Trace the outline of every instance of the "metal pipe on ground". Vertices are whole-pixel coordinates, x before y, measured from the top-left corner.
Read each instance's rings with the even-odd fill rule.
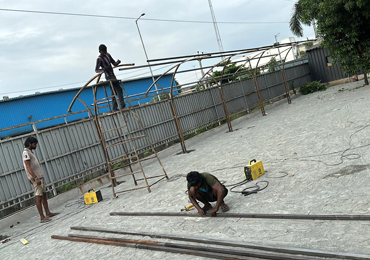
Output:
[[[167,252],[183,254],[212,258],[217,259],[229,259],[252,260],[262,259],[260,258],[245,257],[243,256],[229,255],[217,253],[207,252],[200,252],[192,250],[186,249],[174,248],[170,248],[153,244],[153,245],[136,244],[111,241],[107,241],[102,239],[86,238],[69,237],[53,235],[51,238],[54,239],[70,241],[77,242],[82,242],[98,244],[117,246],[123,247],[127,247],[139,249],[145,249],[149,250]]]
[[[204,252],[222,254],[233,256],[240,256],[249,258],[252,257],[259,259],[289,260],[307,260],[312,258],[308,258],[304,256],[290,255],[278,253],[269,253],[257,251],[250,251],[235,249],[221,248],[213,247],[209,247],[187,244],[180,244],[174,243],[153,241],[128,239],[107,237],[100,237],[80,235],[76,235],[72,234],[67,236],[69,237],[87,239],[95,239],[99,240],[116,242],[133,244],[144,245],[148,245],[161,246],[165,248],[173,248],[189,250],[197,252]]]
[[[177,235],[162,234],[146,232],[136,232],[120,230],[113,230],[91,227],[73,226],[69,229],[74,230],[92,232],[100,232],[105,233],[125,235],[142,236],[147,236],[153,238],[171,239],[174,240],[208,244],[220,245],[225,246],[247,248],[268,251],[281,253],[294,254],[309,256],[343,259],[361,260],[370,259],[370,255],[356,254],[335,252],[319,250],[304,249],[300,248],[284,247],[277,247],[260,245],[246,242],[241,242],[200,237]]]
[[[235,213],[217,213],[217,217],[230,218],[255,218],[278,219],[290,219],[313,220],[336,220],[359,221],[370,221],[370,215],[312,215],[290,214],[257,214]],[[197,214],[187,213],[159,212],[111,212],[109,216],[149,216],[153,217],[157,216],[159,217],[163,216],[170,217],[201,217]],[[212,217],[208,212],[205,216]]]

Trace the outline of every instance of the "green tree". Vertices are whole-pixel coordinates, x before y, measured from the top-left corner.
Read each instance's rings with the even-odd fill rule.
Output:
[[[268,64],[268,72],[273,72],[275,71],[277,66],[278,66],[278,63],[276,59],[274,58],[276,57],[272,57]]]
[[[243,66],[241,65],[236,65],[235,63],[229,62],[226,66],[224,72],[223,71],[223,76],[221,84],[223,84],[237,80],[241,73],[242,75],[244,71],[245,73],[246,71],[246,69],[241,67]],[[218,81],[221,79],[222,71],[223,70],[219,71],[214,71],[213,73],[213,77],[217,79]],[[222,67],[222,69],[225,65],[225,63],[221,63],[218,67]],[[233,75],[237,73],[237,75]]]
[[[348,73],[353,74],[357,74],[360,68],[364,71],[365,85],[369,84],[366,73],[370,71],[370,27],[368,21],[370,17],[370,6],[366,0],[299,0],[296,4],[291,21],[291,28],[292,32],[300,37],[298,24],[307,24],[314,20],[317,20],[318,32],[323,38],[322,46],[328,50],[332,58]],[[292,23],[293,18],[296,21]]]

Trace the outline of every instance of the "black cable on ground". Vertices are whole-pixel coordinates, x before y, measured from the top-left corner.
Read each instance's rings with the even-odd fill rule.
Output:
[[[348,143],[349,147],[341,151],[326,154],[322,154],[304,157],[298,158],[292,158],[293,160],[304,161],[311,161],[318,162],[322,163],[327,166],[336,166],[342,164],[344,161],[344,159],[351,160],[353,160],[361,158],[361,155],[357,153],[353,153],[345,154],[349,151],[362,147],[370,146],[370,144],[365,145],[358,147],[356,147],[352,148],[352,139],[354,135],[361,131],[370,126],[370,124],[366,125],[358,130],[351,134]],[[340,158],[340,162],[332,164],[329,164],[321,160],[304,159],[304,158],[313,157],[318,157],[318,156],[334,154],[341,152]]]
[[[249,182],[247,179],[245,182],[234,186],[231,189],[230,187],[230,192],[239,193],[240,193],[245,196],[247,196],[251,194],[254,194],[267,188],[269,184],[269,182],[267,181],[258,181],[254,186],[250,186],[245,188],[241,190],[235,191],[234,189],[245,184]],[[265,183],[265,186],[261,188],[259,185],[261,183]]]

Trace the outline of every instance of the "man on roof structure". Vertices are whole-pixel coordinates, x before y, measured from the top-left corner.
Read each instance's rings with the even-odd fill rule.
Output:
[[[113,66],[117,66],[122,62],[119,60],[115,61],[112,57],[107,51],[107,47],[103,44],[102,43],[99,47],[99,52],[100,54],[97,59],[96,64],[95,71],[96,73],[100,73],[104,72],[106,80],[112,81],[113,87],[112,93],[113,111],[117,111],[118,109],[118,104],[116,99],[116,95],[118,96],[120,104],[120,109],[122,109],[126,106],[124,102],[123,90],[122,89],[119,82],[114,74],[112,64]]]

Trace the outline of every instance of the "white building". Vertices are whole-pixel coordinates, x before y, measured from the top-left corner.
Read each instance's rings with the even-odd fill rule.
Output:
[[[237,62],[236,65],[243,65],[248,68],[254,68],[258,65],[260,67],[266,65],[270,62],[272,58],[275,58],[278,62],[282,60],[286,62],[296,59],[297,55],[297,50],[294,44],[291,50],[291,46],[281,47],[274,47],[269,49],[265,51],[261,51],[250,54],[246,56],[232,61]],[[294,37],[290,37],[282,40],[279,44],[292,43],[296,42]],[[262,57],[259,62],[259,58]]]

